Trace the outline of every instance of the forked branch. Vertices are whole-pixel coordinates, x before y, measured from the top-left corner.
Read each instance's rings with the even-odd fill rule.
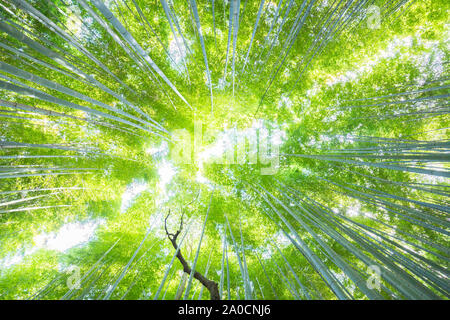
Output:
[[[171,213],[169,208],[169,211],[165,219],[165,231],[175,250],[179,250],[176,256],[182,265],[183,267],[183,271],[188,274],[191,274],[192,270],[188,263],[184,258],[181,252],[178,248],[177,239],[182,230],[183,226],[184,210],[181,216],[180,223],[178,230],[174,233],[169,233],[167,226],[167,220]],[[220,296],[217,282],[211,280],[207,278],[197,271],[195,271],[193,276],[207,289],[210,293],[211,300],[220,300]]]

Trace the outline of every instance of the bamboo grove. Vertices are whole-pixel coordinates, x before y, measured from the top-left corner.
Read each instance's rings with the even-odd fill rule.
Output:
[[[210,293],[194,276],[195,270],[218,285],[220,299],[447,299],[450,293],[449,270],[449,150],[449,1],[440,0],[0,0],[0,299],[210,299]],[[243,161],[223,163],[207,160],[237,144],[236,138],[253,136],[273,141],[279,151],[279,164],[273,174],[261,174],[266,164],[251,160],[251,147],[244,143]],[[192,139],[193,151],[185,144],[191,162],[176,161],[177,130],[185,130]],[[176,231],[184,217],[175,248],[167,235]],[[181,252],[192,272],[186,273],[176,255]],[[199,122],[204,138],[195,140]],[[230,159],[240,156],[232,149]]]

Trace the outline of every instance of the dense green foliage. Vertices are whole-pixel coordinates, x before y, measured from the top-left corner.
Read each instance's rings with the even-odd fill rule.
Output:
[[[201,0],[7,0],[0,3],[0,299],[209,299],[209,292],[196,280],[185,277],[164,229],[164,220],[170,209],[167,228],[174,233],[184,212],[181,252],[195,269],[218,283],[224,299],[447,299],[450,293],[449,272],[449,125],[449,2],[444,0],[281,0],[277,1]],[[264,139],[272,141],[270,161],[279,148],[279,167],[267,175],[261,144]],[[252,161],[252,145],[230,149],[253,136],[260,142],[258,161]],[[214,156],[228,155],[228,164],[211,161]],[[181,146],[193,161],[180,161]],[[81,279],[79,288],[72,288],[73,280]],[[176,134],[186,129],[187,141]]]

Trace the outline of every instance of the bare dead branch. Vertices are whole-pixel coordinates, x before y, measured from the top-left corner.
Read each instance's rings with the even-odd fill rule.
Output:
[[[182,251],[178,249],[178,245],[176,241],[178,236],[181,232],[183,227],[183,220],[185,212],[186,211],[182,210],[182,214],[180,220],[180,225],[178,230],[173,234],[168,232],[167,225],[167,220],[171,213],[169,208],[169,211],[165,219],[165,229],[167,236],[175,250],[178,250],[178,252],[176,256],[182,265],[183,267],[183,271],[188,274],[191,274],[192,270],[188,263],[184,258],[181,252]],[[210,293],[211,300],[220,300],[220,296],[217,282],[214,281],[207,278],[197,271],[194,271],[194,278],[198,280]],[[191,203],[196,200],[194,199]]]

